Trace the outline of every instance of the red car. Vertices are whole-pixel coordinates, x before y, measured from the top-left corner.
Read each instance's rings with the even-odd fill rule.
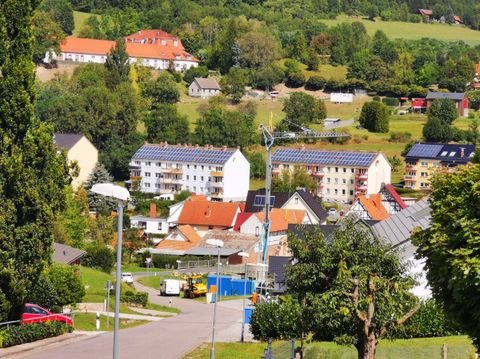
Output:
[[[45,309],[37,305],[28,303],[25,304],[24,313],[22,314],[21,323],[22,324],[34,323],[52,321],[58,321],[63,322],[73,327],[73,320],[68,316],[61,314],[52,313]]]

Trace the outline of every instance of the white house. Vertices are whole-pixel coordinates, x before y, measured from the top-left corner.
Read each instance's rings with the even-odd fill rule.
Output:
[[[143,229],[146,234],[164,235],[169,233],[169,226],[166,218],[161,218],[157,217],[156,205],[154,202],[150,204],[150,212],[148,217],[146,216],[138,215],[130,217],[130,227],[132,228]]]
[[[202,194],[214,200],[233,201],[240,201],[245,200],[249,187],[250,164],[239,149],[224,148],[215,148],[209,145],[203,147],[195,146],[169,145],[165,144],[145,144],[133,156],[130,163],[130,180],[138,183],[140,191],[150,193],[173,193],[181,191],[189,191],[196,194]]]
[[[193,82],[190,84],[189,88],[188,93],[190,97],[199,97],[203,98],[215,96],[220,94],[221,88],[217,80],[213,78],[195,78]]]
[[[325,200],[343,203],[351,203],[359,194],[374,194],[379,192],[383,185],[391,183],[391,166],[383,153],[340,151],[306,150],[302,149],[278,149],[272,157],[272,175],[280,175],[284,169],[293,172],[296,167],[304,168],[309,174],[315,178],[318,184],[316,194]]]
[[[147,42],[129,41],[127,36],[126,49],[131,64],[139,62],[145,66],[160,70],[167,70],[172,63],[176,71],[183,71],[193,67],[197,67],[199,60],[194,57],[183,48],[179,39],[171,42],[165,42],[165,46],[161,41],[155,42]],[[65,62],[96,63],[105,63],[108,54],[116,45],[116,41],[71,37],[67,37],[60,45],[60,51],[58,54],[50,50],[46,55],[44,61],[56,60]],[[171,45],[175,42],[176,46]]]
[[[83,182],[85,182],[93,171],[98,160],[98,151],[94,145],[82,134],[68,134],[54,133],[54,139],[55,145],[60,149],[66,151],[68,161],[77,163],[79,167],[79,174],[72,182],[72,187],[76,189],[81,186]]]

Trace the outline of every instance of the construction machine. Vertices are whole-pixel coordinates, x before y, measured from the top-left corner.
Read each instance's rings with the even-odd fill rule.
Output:
[[[204,283],[202,279],[203,279],[201,275],[193,275],[186,278],[187,284],[187,286],[184,291],[184,297],[187,298],[193,298],[203,296],[205,296],[207,292],[207,287],[205,283]]]

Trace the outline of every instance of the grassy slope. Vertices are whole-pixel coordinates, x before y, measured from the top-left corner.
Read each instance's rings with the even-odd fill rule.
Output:
[[[382,340],[378,348],[377,359],[391,359],[404,358],[415,359],[440,358],[442,345],[447,343],[448,347],[448,359],[466,359],[473,352],[473,348],[469,339],[464,336],[456,337],[432,338],[390,341]],[[267,347],[265,343],[250,343],[246,344],[234,343],[216,343],[215,348],[218,359],[243,359],[259,357],[263,354],[263,350]],[[304,359],[326,358],[333,359],[353,359],[357,357],[355,349],[351,347],[339,346],[333,343],[321,343],[307,344]],[[183,358],[186,359],[203,359],[209,357],[209,346],[205,344]],[[276,348],[281,343],[274,343],[274,353]]]
[[[80,31],[88,17],[93,16],[100,16],[88,13],[76,11],[74,11],[74,22],[75,26],[73,32],[73,36],[78,36],[80,32]]]
[[[345,21],[348,22],[358,21],[364,24],[368,34],[372,35],[378,30],[382,30],[388,37],[393,39],[398,38],[409,39],[413,40],[427,37],[447,41],[457,41],[461,40],[470,45],[474,46],[480,44],[480,35],[478,31],[472,30],[465,27],[442,24],[411,23],[403,22],[385,22],[378,20],[374,22],[358,17],[350,17],[345,15],[341,15],[334,20],[320,20],[329,26],[333,26]]]

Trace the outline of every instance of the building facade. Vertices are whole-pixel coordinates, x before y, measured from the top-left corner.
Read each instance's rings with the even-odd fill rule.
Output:
[[[188,93],[190,97],[196,97],[205,98],[219,95],[221,92],[221,88],[219,84],[216,79],[210,78],[195,78],[193,82],[190,84],[189,88]]]
[[[391,166],[385,156],[380,153],[333,151],[310,150],[300,149],[278,149],[272,157],[273,170],[272,175],[279,175],[285,170],[293,171],[297,168],[304,168],[308,174],[314,177],[318,184],[316,194],[326,201],[345,203],[351,203],[359,194],[373,194],[378,193],[384,184],[389,184],[391,180]]]
[[[144,144],[134,155],[130,163],[130,168],[132,185],[137,185],[140,191],[150,193],[160,194],[165,193],[173,193],[184,191],[205,195],[213,200],[226,201],[240,201],[245,200],[249,187],[250,165],[239,149],[223,148],[217,148],[207,145],[203,147],[183,146],[174,146],[166,144]]]
[[[442,171],[446,172],[453,171],[456,166],[466,164],[473,158],[475,151],[475,146],[466,144],[428,144],[418,143],[413,146],[405,157],[406,167],[406,172],[404,176],[404,188],[415,189],[413,190],[426,189],[430,188],[430,178],[435,172]]]

